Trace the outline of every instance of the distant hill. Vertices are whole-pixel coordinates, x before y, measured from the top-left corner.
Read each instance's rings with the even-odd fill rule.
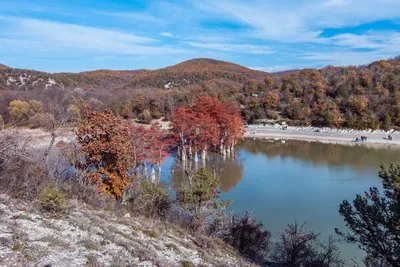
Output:
[[[3,68],[0,67],[0,89],[7,90],[43,90],[50,87],[73,88],[81,88],[88,91],[99,90],[108,90],[126,85],[134,79],[138,75],[147,71],[145,70],[119,71],[107,70],[100,70],[77,73],[54,73],[54,74],[32,70],[21,69]]]
[[[237,82],[244,82],[250,79],[263,79],[267,73],[264,72],[250,69],[243,66],[228,62],[204,58],[200,58],[198,59],[188,60],[172,66],[160,69],[145,72],[139,75],[129,84],[125,87],[155,87],[168,89],[174,87],[183,87],[189,84],[193,84],[218,78],[236,81]]]
[[[0,89],[17,90],[42,90],[51,87],[74,88],[79,87],[89,91],[107,89],[105,90],[132,88],[146,88],[151,87],[156,88],[169,89],[175,87],[183,87],[189,84],[193,84],[217,78],[231,80],[238,82],[244,82],[250,79],[263,79],[266,74],[265,72],[253,70],[239,65],[227,62],[202,58],[190,60],[165,68],[154,70],[125,70],[121,71],[113,70],[99,70],[76,73],[56,73],[52,74],[33,70],[17,69],[13,69],[0,64]]]
[[[7,65],[0,64],[0,70],[7,69],[11,68],[7,66],[5,66]]]
[[[35,90],[43,90],[50,87],[73,88],[81,88],[87,91],[106,90],[120,90],[140,88],[144,89],[149,88],[158,88],[162,89],[183,88],[189,85],[198,84],[207,81],[219,80],[232,82],[243,84],[249,81],[253,81],[257,83],[263,83],[264,78],[268,75],[272,77],[276,82],[281,83],[282,77],[296,77],[302,79],[303,75],[312,72],[319,72],[327,79],[331,72],[340,72],[352,70],[359,71],[363,69],[368,69],[373,72],[380,68],[381,61],[377,61],[372,63],[367,66],[331,67],[320,69],[296,70],[292,70],[276,73],[269,73],[252,69],[236,64],[228,62],[205,58],[200,58],[185,61],[175,65],[164,68],[153,70],[147,70],[143,69],[135,70],[99,70],[76,73],[56,73],[52,74],[33,70],[16,69],[0,64],[0,90],[16,90],[20,91]],[[388,60],[388,64],[394,65],[398,64],[398,56],[396,59]]]

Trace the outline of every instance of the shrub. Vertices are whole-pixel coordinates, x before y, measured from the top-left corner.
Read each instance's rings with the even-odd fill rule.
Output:
[[[269,231],[263,229],[263,224],[252,219],[249,212],[248,212],[242,217],[235,215],[232,218],[228,234],[224,236],[223,240],[230,244],[240,252],[244,256],[252,260],[257,263],[262,263],[265,259],[266,254],[269,250],[270,246],[270,239],[271,235]]]
[[[29,125],[31,125],[30,129],[31,128],[43,128],[49,130],[53,128],[53,125],[55,120],[53,116],[51,114],[47,113],[38,113],[29,118]]]
[[[140,114],[138,118],[140,122],[147,123],[145,124],[150,124],[151,120],[152,120],[152,116],[148,109],[145,110]]]
[[[182,267],[194,267],[195,266],[192,262],[188,261],[182,261],[180,262],[181,266]]]
[[[152,238],[158,238],[159,236],[157,232],[150,230],[142,230],[143,233],[148,236]]]
[[[145,213],[149,215],[157,215],[163,218],[165,218],[166,213],[171,206],[171,202],[169,199],[169,194],[163,187],[163,186],[157,183],[154,183],[148,180],[141,183],[140,190],[140,206],[144,208]]]
[[[50,187],[46,187],[48,188],[43,189],[39,197],[39,202],[41,210],[45,212],[54,213],[60,213],[65,211],[67,207],[67,205],[65,197],[63,192],[58,189]]]

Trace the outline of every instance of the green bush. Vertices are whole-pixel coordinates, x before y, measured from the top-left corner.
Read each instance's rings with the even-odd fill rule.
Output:
[[[162,185],[158,183],[154,183],[148,180],[141,182],[140,191],[140,196],[141,206],[145,209],[145,213],[149,215],[156,215],[160,216],[164,218],[166,213],[170,207],[171,203],[169,199],[169,194]]]
[[[182,267],[194,267],[195,266],[192,262],[188,261],[182,261],[180,262],[181,266]]]
[[[158,238],[159,236],[157,232],[150,230],[142,230],[143,233],[148,236],[152,238]]]
[[[67,205],[65,197],[63,192],[58,189],[50,187],[46,187],[48,188],[43,189],[39,197],[39,204],[42,211],[52,213],[60,213],[65,211],[67,207]]]

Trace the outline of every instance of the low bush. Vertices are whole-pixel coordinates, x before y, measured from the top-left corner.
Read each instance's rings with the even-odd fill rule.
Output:
[[[56,188],[48,187],[44,189],[43,189],[39,197],[39,201],[40,209],[45,212],[54,213],[60,213],[65,211],[67,207],[67,202],[66,200],[63,192]]]

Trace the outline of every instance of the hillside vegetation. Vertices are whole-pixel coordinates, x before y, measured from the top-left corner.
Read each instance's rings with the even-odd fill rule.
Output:
[[[284,120],[293,125],[306,125],[357,128],[387,129],[396,126],[400,126],[400,56],[393,59],[376,61],[366,66],[335,67],[331,66],[320,69],[308,69],[289,71],[278,73],[268,73],[252,70],[236,64],[210,59],[197,59],[186,61],[170,67],[156,70],[119,71],[103,70],[79,73],[58,73],[52,74],[30,70],[10,69],[0,69],[0,93],[3,97],[0,102],[0,113],[7,124],[11,121],[7,109],[10,102],[16,99],[27,101],[34,99],[45,102],[63,101],[57,105],[67,106],[73,104],[82,109],[78,104],[90,99],[95,99],[102,103],[103,108],[110,107],[115,113],[127,118],[138,118],[145,113],[156,119],[163,117],[169,119],[175,108],[189,105],[201,96],[216,97],[220,100],[234,100],[240,105],[243,118],[250,123],[260,120],[278,121]]]
[[[0,70],[5,69],[9,69],[9,67],[5,65],[1,64],[0,65]]]

